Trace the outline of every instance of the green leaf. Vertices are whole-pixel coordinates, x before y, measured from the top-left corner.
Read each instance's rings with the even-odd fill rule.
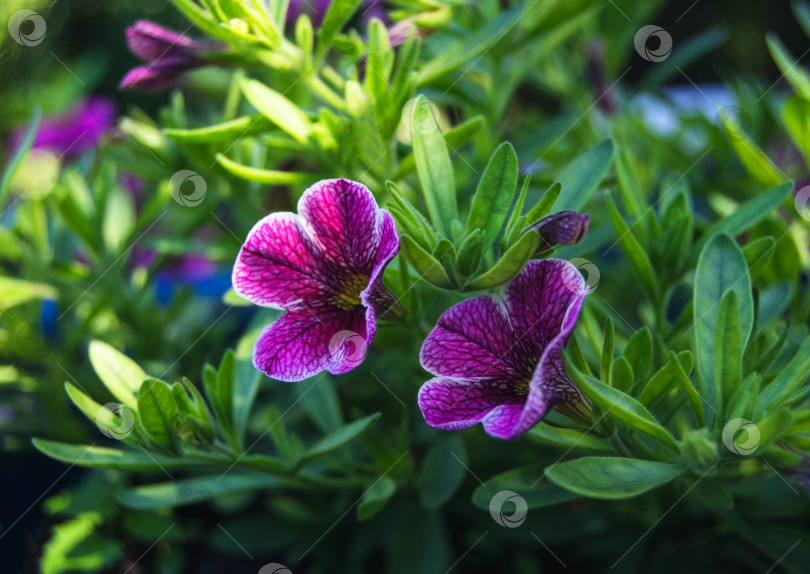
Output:
[[[137,400],[137,408],[141,424],[143,428],[154,442],[161,447],[174,452],[178,444],[178,437],[175,431],[176,420],[179,414],[171,389],[167,383],[156,379],[148,379],[141,385]]]
[[[720,116],[727,134],[731,134],[729,141],[749,174],[757,181],[765,185],[777,185],[784,182],[787,178],[762,150],[744,131],[743,127],[739,125],[736,117],[732,115],[725,115],[721,113]]]
[[[516,243],[512,245],[496,264],[490,270],[474,279],[464,286],[464,291],[471,291],[490,288],[506,283],[520,272],[535,252],[540,242],[540,237],[537,231],[530,229],[524,233]]]
[[[544,423],[540,423],[529,430],[527,434],[533,439],[545,444],[568,450],[578,449],[592,451],[608,453],[612,454],[615,450],[613,446],[609,441],[591,434],[572,428],[566,428],[554,427]]]
[[[192,468],[209,465],[209,463],[132,450],[124,450],[86,445],[77,445],[35,438],[31,440],[35,448],[47,456],[71,465],[75,464],[86,467],[116,470],[139,471],[156,471],[162,467],[166,469]]]
[[[368,45],[367,68],[365,76],[366,89],[378,105],[385,106],[392,95],[389,80],[393,68],[394,54],[390,44],[389,35],[385,24],[376,18],[372,18],[368,25]]]
[[[792,95],[787,100],[782,110],[782,117],[789,133],[804,157],[806,162],[810,161],[810,102],[796,95]]]
[[[647,435],[676,452],[678,451],[674,438],[653,416],[640,402],[619,390],[609,386],[595,378],[582,374],[571,366],[567,370],[577,384],[591,400],[610,415],[642,433]]]
[[[727,405],[739,387],[742,381],[743,359],[743,351],[740,332],[740,323],[739,308],[735,292],[729,290],[721,299],[714,336],[714,379],[716,387],[717,409],[719,413],[727,412]]]
[[[629,363],[636,381],[641,380],[645,380],[652,365],[653,349],[653,342],[651,333],[648,327],[644,327],[635,332],[626,345],[623,355]]]
[[[257,114],[256,115],[244,116],[222,123],[195,129],[187,129],[169,128],[163,130],[163,134],[174,141],[186,143],[194,143],[231,142],[248,135],[266,132],[272,125],[264,116]]]
[[[514,149],[510,143],[504,142],[496,150],[491,157],[480,180],[472,200],[467,226],[467,235],[478,229],[483,229],[483,244],[488,245],[492,244],[500,232],[513,201],[517,184],[518,174],[518,159]]]
[[[702,252],[696,269],[694,289],[694,322],[696,358],[697,368],[700,379],[700,393],[705,403],[713,407],[706,414],[706,425],[711,425],[714,419],[714,410],[721,412],[720,397],[716,391],[719,382],[715,381],[714,370],[714,356],[720,351],[715,348],[715,334],[717,327],[721,300],[728,291],[733,291],[739,304],[739,328],[741,349],[745,349],[753,324],[753,299],[747,263],[740,249],[732,237],[724,233],[718,233],[708,242]]]
[[[58,296],[58,291],[53,287],[40,283],[31,282],[23,280],[0,276],[0,312],[31,301],[43,299],[50,299],[55,300]]]
[[[562,186],[562,190],[556,204],[559,210],[565,210],[569,209],[579,211],[593,194],[607,174],[613,161],[614,149],[614,144],[612,140],[605,140],[595,146],[576,158],[567,165],[556,179]]]
[[[330,4],[324,16],[323,23],[319,30],[318,55],[319,60],[332,45],[334,36],[343,29],[360,6],[364,0],[333,0]]]
[[[116,187],[110,190],[107,196],[102,224],[102,237],[108,252],[115,255],[120,253],[135,226],[135,204],[128,192]]]
[[[560,487],[546,479],[544,475],[544,465],[536,464],[524,467],[516,468],[487,479],[485,483],[475,489],[472,499],[475,506],[485,510],[489,510],[494,496],[503,491],[511,491],[525,499],[528,509],[541,508],[551,506],[579,498],[578,495]]]
[[[253,107],[271,122],[279,127],[300,143],[305,144],[308,140],[313,131],[313,125],[305,113],[294,103],[282,95],[258,81],[250,79],[242,79],[241,86],[244,95]]]
[[[629,214],[641,217],[646,209],[646,202],[640,181],[632,159],[627,148],[623,147],[617,153],[615,159],[615,170],[625,209]]]
[[[357,507],[356,513],[358,520],[363,521],[370,519],[380,511],[388,502],[395,493],[397,486],[395,481],[388,476],[383,476],[374,483],[369,488],[364,494]]]
[[[538,221],[549,213],[561,193],[562,188],[561,184],[558,182],[552,185],[544,194],[534,207],[532,207],[526,215],[526,220],[525,225],[530,225]]]
[[[270,170],[247,166],[233,161],[219,153],[214,156],[217,162],[230,173],[245,180],[274,185],[296,185],[309,183],[318,178],[316,174],[309,173]]]
[[[807,384],[807,378],[810,373],[810,338],[807,338],[785,367],[780,370],[775,379],[768,384],[762,391],[757,401],[755,412],[755,417],[759,418],[763,413],[783,404],[787,404],[791,398],[802,386]]]
[[[717,233],[724,232],[733,237],[751,228],[764,219],[775,212],[792,191],[794,185],[790,182],[786,182],[766,190],[757,194],[751,199],[741,205],[731,214],[713,223],[704,233],[693,249],[689,259],[689,265],[693,265],[698,259],[708,241],[714,238]]]
[[[775,252],[774,248],[776,244],[776,240],[771,236],[765,236],[752,241],[743,247],[742,250],[748,264],[750,273],[752,280],[761,274],[768,266]]]
[[[329,376],[323,376],[315,386],[309,387],[302,385],[294,385],[302,406],[308,413],[312,421],[322,433],[330,433],[339,429],[345,422],[341,411],[340,402],[333,378]]]
[[[415,242],[410,236],[402,235],[400,239],[403,253],[409,262],[424,281],[443,289],[452,289],[454,286],[440,262]]]
[[[633,385],[635,379],[633,370],[629,362],[625,357],[621,356],[614,361],[611,368],[610,385],[624,392],[629,392]]]
[[[375,413],[341,427],[337,430],[318,441],[318,442],[308,449],[302,461],[306,462],[335,450],[353,440],[363,433],[380,419],[381,413]]]
[[[451,222],[458,217],[458,213],[455,192],[454,174],[446,142],[434,114],[432,104],[423,96],[419,96],[414,102],[411,121],[412,140],[417,169],[428,213],[435,229],[442,231],[447,237],[451,236]]]
[[[419,86],[425,85],[445,76],[454,69],[466,63],[473,65],[476,61],[476,57],[487,52],[494,44],[503,39],[504,35],[514,28],[516,22],[523,16],[524,8],[517,6],[501,14],[496,18],[467,36],[463,41],[451,43],[447,48],[423,65],[418,73],[417,82]]]
[[[0,177],[0,208],[1,208],[10,189],[17,171],[29,153],[37,134],[41,118],[41,112],[38,106],[29,123],[22,140],[13,154],[2,173],[2,177]],[[4,298],[0,295],[0,307]]]
[[[456,260],[456,266],[462,275],[468,276],[474,273],[480,267],[484,246],[484,232],[480,229],[475,229],[465,240],[458,252]]]
[[[704,423],[704,411],[702,402],[698,392],[682,366],[683,361],[670,350],[669,357],[670,360],[668,365],[676,380],[680,383],[695,414],[698,425],[702,427]]]
[[[620,214],[610,194],[606,194],[605,197],[612,223],[618,237],[617,241],[621,244],[635,272],[638,276],[646,290],[649,297],[654,300],[658,298],[659,287],[655,272],[648,256],[641,244]]]
[[[612,383],[610,378],[613,360],[614,344],[614,325],[611,319],[607,318],[604,329],[603,344],[600,365],[600,379],[609,385]]]
[[[463,442],[459,435],[452,435],[430,449],[425,456],[417,480],[421,502],[425,508],[436,508],[447,502],[463,481],[467,463],[466,450]]]
[[[680,465],[652,461],[615,457],[585,457],[556,464],[546,469],[546,475],[553,483],[578,494],[599,499],[619,499],[633,497],[670,482],[685,472],[686,468]]]
[[[229,432],[233,432],[234,414],[235,359],[234,351],[228,348],[221,362],[217,372],[216,389],[216,397],[213,401],[216,414],[218,419],[225,427]]]
[[[89,346],[89,357],[95,372],[115,398],[125,405],[133,408],[137,407],[137,400],[135,396],[148,376],[133,360],[102,341],[92,341]]]
[[[806,100],[810,101],[810,76],[800,64],[795,59],[774,34],[770,33],[766,35],[767,46],[775,62],[784,76],[796,91],[798,95]]]
[[[215,475],[141,486],[125,491],[116,495],[117,500],[125,507],[141,510],[154,510],[187,505],[239,493],[278,488],[286,485],[288,481],[264,474],[243,474],[234,473],[221,476]]]
[[[644,405],[651,406],[658,400],[668,391],[673,383],[677,381],[676,374],[674,373],[671,365],[667,363],[658,370],[646,383],[638,400]],[[679,363],[686,373],[691,373],[693,366],[693,358],[691,352],[687,351],[682,351],[677,356]]]

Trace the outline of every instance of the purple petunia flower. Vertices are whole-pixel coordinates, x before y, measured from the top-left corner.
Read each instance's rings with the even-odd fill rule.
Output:
[[[92,97],[83,101],[64,115],[46,117],[41,122],[32,147],[36,149],[49,149],[62,156],[73,156],[96,147],[101,137],[114,125],[116,113],[115,106],[110,99],[103,97]],[[10,149],[17,149],[24,136],[22,129],[15,132],[11,138]]]
[[[482,423],[486,432],[496,438],[511,439],[528,430],[555,407],[563,412],[582,416],[588,401],[565,373],[561,352],[573,330],[584,299],[588,291],[583,278],[574,265],[563,259],[531,260],[526,268],[506,285],[499,296],[487,295],[466,300],[445,311],[423,344],[421,354],[422,367],[436,376],[421,387],[417,402],[428,425],[439,429],[458,430]]]
[[[367,347],[375,337],[378,318],[397,304],[396,300],[382,283],[382,272],[400,249],[394,220],[388,212],[379,208],[372,194],[364,185],[344,179],[323,180],[306,190],[298,203],[298,214],[277,211],[260,220],[250,232],[234,266],[232,283],[237,294],[258,305],[286,310],[287,314],[265,329],[254,348],[253,361],[256,368],[281,381],[299,381],[324,370],[334,374],[347,372],[361,363]]]
[[[589,216],[578,213],[572,210],[564,210],[544,217],[526,228],[533,229],[539,233],[541,241],[537,251],[545,251],[557,245],[574,245],[578,243],[587,235],[589,220]]]
[[[138,21],[126,30],[127,44],[132,54],[147,64],[133,69],[126,74],[119,87],[123,89],[143,89],[154,90],[165,89],[173,84],[187,71],[206,65],[206,54],[221,51],[225,48],[220,42],[194,39],[150,21]]]

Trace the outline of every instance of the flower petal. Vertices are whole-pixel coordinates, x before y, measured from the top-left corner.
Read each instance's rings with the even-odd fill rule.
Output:
[[[398,240],[390,238],[389,227],[393,222],[388,214],[379,208],[371,192],[362,184],[344,179],[322,180],[305,191],[298,203],[298,212],[306,229],[320,249],[330,260],[340,266],[353,271],[361,271],[370,276],[378,266],[377,254],[388,248],[395,242],[398,250]]]
[[[363,361],[367,348],[374,336],[376,325],[367,325],[366,316],[353,310],[342,312],[330,311],[319,314],[308,309],[290,312],[272,324],[262,332],[254,349],[253,358],[254,366],[271,377],[286,382],[300,381],[327,369],[331,374],[341,374],[353,369]]]
[[[420,355],[422,367],[434,375],[464,378],[494,376],[512,378],[524,376],[528,379],[533,365],[525,367],[519,363],[510,364],[509,358],[513,357],[516,338],[500,298],[488,295],[465,300],[444,312],[435,327],[424,341]]]
[[[524,270],[505,286],[503,294],[510,317],[516,333],[522,338],[527,346],[533,349],[540,355],[554,338],[562,331],[564,323],[573,327],[587,289],[584,279],[575,266],[568,261],[557,259],[531,260]],[[576,305],[576,312],[568,313],[571,307]]]
[[[329,283],[316,247],[299,226],[299,218],[290,212],[278,212],[269,215],[258,222],[252,229],[239,253],[233,270],[232,283],[237,294],[258,305],[286,309],[302,308],[308,302],[320,302],[335,288]]]
[[[432,427],[447,430],[456,430],[470,427],[485,419],[489,420],[488,425],[499,433],[502,424],[501,413],[514,418],[513,408],[503,409],[504,406],[516,406],[519,413],[525,397],[515,393],[509,382],[500,381],[496,379],[465,379],[437,377],[423,384],[418,394],[418,405],[428,425]]]
[[[194,60],[205,53],[223,49],[223,44],[214,41],[200,40],[193,39],[186,35],[164,27],[154,22],[144,20],[140,20],[126,30],[127,45],[131,53],[145,62],[152,62],[165,58],[185,58]]]
[[[556,245],[574,245],[580,242],[587,234],[589,219],[589,215],[582,215],[572,210],[566,210],[544,217],[526,228],[535,229],[541,237],[541,241],[537,251],[544,251]]]
[[[170,87],[175,84],[182,74],[195,67],[184,59],[164,58],[147,66],[139,66],[130,70],[120,82],[119,88],[124,89],[161,90]]]

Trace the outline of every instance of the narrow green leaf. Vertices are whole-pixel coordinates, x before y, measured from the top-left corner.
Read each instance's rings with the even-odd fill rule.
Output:
[[[765,236],[750,242],[741,249],[748,265],[751,278],[753,279],[760,275],[768,266],[775,252],[776,239],[771,236]]]
[[[617,153],[615,159],[615,170],[625,209],[630,214],[639,217],[646,211],[646,203],[640,181],[632,159],[627,148],[623,147]]]
[[[595,146],[576,158],[567,165],[556,179],[562,184],[562,190],[557,202],[558,210],[580,210],[593,194],[607,174],[613,161],[614,145],[612,140],[605,140]]]
[[[323,438],[309,448],[302,460],[308,461],[328,453],[342,446],[358,437],[379,420],[381,413],[375,413],[341,427],[337,430]]]
[[[670,351],[670,361],[668,364],[676,380],[680,383],[695,414],[698,425],[702,427],[704,423],[704,411],[700,396],[697,390],[683,368],[679,359],[674,352]]]
[[[134,450],[125,450],[87,445],[77,445],[35,438],[31,440],[35,448],[47,456],[71,465],[102,469],[136,471],[158,471],[162,467],[166,469],[197,468],[211,464],[208,463]]]
[[[705,403],[713,407],[706,414],[707,425],[711,425],[714,419],[714,410],[722,412],[719,407],[721,398],[716,391],[718,383],[714,376],[714,359],[719,350],[715,349],[715,336],[722,297],[729,291],[734,291],[739,305],[740,345],[743,350],[746,346],[753,324],[753,299],[747,263],[740,249],[732,237],[724,233],[718,233],[707,243],[699,259],[695,276],[694,295],[694,322],[696,358],[697,368],[700,379],[700,393]]]
[[[645,406],[650,407],[662,397],[670,389],[672,385],[677,379],[671,365],[667,363],[658,370],[646,383],[638,400]],[[687,351],[681,351],[677,357],[679,362],[685,372],[690,373],[693,367],[693,358],[691,352]]]
[[[279,93],[258,81],[246,78],[241,81],[241,88],[246,98],[254,108],[271,122],[276,125],[302,144],[306,143],[313,131],[313,125],[305,113],[294,103]]]
[[[810,76],[784,46],[777,36],[771,33],[766,35],[766,42],[769,50],[775,62],[784,76],[795,90],[797,94],[806,100],[810,101]]]
[[[786,182],[766,190],[757,194],[751,199],[739,206],[732,214],[717,221],[710,226],[693,248],[687,265],[693,265],[698,259],[708,241],[714,238],[717,233],[724,232],[733,237],[752,227],[776,211],[792,191],[794,185],[790,182]]]
[[[409,262],[414,268],[423,280],[437,287],[445,289],[452,289],[454,286],[440,262],[420,246],[410,237],[406,235],[402,235],[400,239],[403,253]]]
[[[13,154],[2,173],[2,177],[0,177],[0,208],[1,208],[10,189],[16,174],[20,166],[28,155],[37,134],[41,118],[41,112],[38,107],[32,117],[29,123],[22,140]],[[0,297],[1,302],[3,297]]]
[[[120,493],[115,496],[123,506],[140,510],[154,510],[189,505],[233,494],[284,487],[289,481],[264,474],[234,474],[214,475],[141,486]]]
[[[625,348],[623,355],[628,361],[634,375],[635,380],[645,380],[652,365],[653,349],[653,344],[652,335],[648,327],[644,327],[633,334]]]
[[[571,374],[577,384],[590,399],[601,408],[615,418],[677,452],[677,446],[673,437],[653,416],[640,402],[619,390],[609,386],[595,378],[582,374],[571,366],[567,371]]]
[[[216,404],[219,408],[215,408],[219,420],[226,428],[229,432],[233,432],[234,414],[235,359],[235,355],[233,349],[228,349],[225,354],[221,362],[217,373],[216,390]]]
[[[500,232],[514,199],[518,176],[518,159],[515,151],[510,143],[504,142],[496,150],[491,157],[480,180],[472,200],[467,226],[467,235],[478,229],[483,230],[483,243],[487,245],[492,244]]]
[[[454,174],[446,142],[434,114],[432,104],[423,96],[419,96],[414,103],[412,112],[411,125],[413,148],[417,169],[424,196],[427,209],[434,227],[443,232],[447,237],[451,236],[451,222],[458,217],[458,213],[455,192]]]
[[[529,211],[526,215],[525,226],[530,225],[538,221],[543,217],[548,215],[561,193],[562,188],[561,184],[558,182],[552,185],[544,194],[538,202]]]
[[[471,291],[490,288],[505,283],[518,274],[524,267],[536,250],[540,242],[540,235],[534,230],[527,230],[520,238],[501,258],[490,270],[474,279],[464,286],[464,291]]]
[[[478,268],[481,262],[484,246],[484,232],[480,229],[476,229],[467,237],[458,252],[456,260],[456,265],[460,273],[465,276],[473,274]]]
[[[555,427],[541,422],[528,431],[527,435],[541,443],[568,450],[578,449],[583,450],[614,454],[615,450],[612,444],[607,440],[579,430],[571,428],[563,428]]]
[[[810,374],[810,337],[803,342],[801,346],[785,367],[780,370],[775,379],[768,384],[761,392],[756,405],[755,414],[757,418],[776,407],[787,403],[791,398],[802,386],[807,384],[807,379]]]
[[[577,459],[556,464],[546,469],[546,475],[553,483],[578,494],[599,499],[619,499],[633,497],[670,482],[685,472],[686,468],[680,465],[652,461],[615,457],[583,457]]]
[[[616,231],[618,238],[633,268],[646,289],[648,296],[654,300],[658,297],[659,288],[657,279],[648,255],[620,214],[610,194],[606,194],[605,197],[613,226]]]
[[[614,325],[611,319],[607,318],[605,325],[603,339],[603,343],[600,366],[600,379],[610,386],[612,380],[610,379],[613,360],[614,344]]]
[[[272,124],[263,115],[257,114],[256,115],[244,116],[222,123],[204,127],[191,129],[168,128],[163,130],[163,134],[174,141],[188,143],[206,143],[228,141],[233,141],[245,136],[268,131]]]
[[[55,288],[48,285],[7,277],[0,276],[0,312],[31,301],[43,299],[50,299],[54,300],[58,298],[58,292]]]
[[[452,435],[430,449],[423,460],[418,480],[420,498],[425,508],[436,508],[442,505],[450,499],[463,480],[466,472],[466,450],[463,442],[459,435]]]
[[[219,153],[214,156],[217,162],[230,173],[245,180],[274,185],[297,185],[310,183],[317,179],[317,175],[310,173],[270,170],[243,165],[236,162]]]
[[[92,341],[89,346],[89,357],[95,372],[115,398],[125,405],[133,408],[137,407],[137,400],[135,396],[148,376],[133,360],[102,341]]]
[[[720,303],[714,335],[714,378],[716,389],[716,407],[719,413],[726,413],[728,402],[742,383],[743,353],[740,331],[739,305],[734,291],[729,291],[723,295]]]
[[[390,476],[383,476],[374,483],[369,488],[363,495],[357,507],[356,513],[358,520],[363,521],[368,520],[377,514],[388,502],[395,493],[397,486],[395,481]]]
[[[333,0],[330,4],[324,16],[323,23],[319,30],[318,55],[319,59],[333,46],[334,36],[342,30],[349,22],[352,16],[362,4],[363,0]]]
[[[632,389],[634,381],[634,372],[628,360],[623,356],[616,358],[613,363],[611,369],[610,384],[615,388],[624,392],[628,392]]]
[[[486,510],[490,510],[495,496],[505,491],[514,493],[524,499],[528,509],[541,508],[555,505],[579,498],[579,495],[562,488],[545,478],[544,473],[545,465],[536,464],[528,466],[516,468],[487,479],[484,484],[477,487],[474,492],[472,498],[474,506]],[[496,505],[495,511],[502,511]]]
[[[143,382],[138,393],[137,408],[142,427],[156,444],[170,451],[175,451],[178,444],[178,437],[175,431],[175,426],[179,413],[171,390],[168,384],[156,379],[148,379]]]

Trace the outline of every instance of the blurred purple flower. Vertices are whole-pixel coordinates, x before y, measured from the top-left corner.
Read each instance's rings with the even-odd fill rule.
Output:
[[[207,64],[206,56],[211,53],[222,51],[226,48],[221,42],[193,39],[181,33],[163,27],[153,22],[141,20],[126,30],[127,44],[132,54],[147,64],[130,70],[122,80],[119,87],[123,89],[135,89],[158,90],[170,87],[186,72]]]
[[[316,26],[321,24],[332,1],[333,0],[290,0],[286,18],[287,25],[294,25],[298,18],[304,13],[309,14]],[[365,25],[372,18],[377,18],[387,23],[388,19],[382,0],[365,0],[359,12],[360,18]]]
[[[75,156],[85,151],[96,147],[101,137],[115,124],[116,112],[113,102],[109,98],[97,96],[82,101],[68,112],[60,115],[46,117],[41,121],[38,132],[32,147],[36,149],[48,149],[61,156]],[[21,127],[12,135],[9,149],[16,149],[25,135]]]
[[[559,259],[531,260],[524,270],[506,285],[499,296],[485,295],[465,300],[446,311],[423,343],[420,357],[423,368],[436,376],[421,387],[418,396],[418,404],[428,425],[437,429],[458,430],[482,423],[486,432],[496,438],[511,439],[527,431],[555,408],[573,417],[584,418],[589,410],[587,400],[565,373],[561,353],[574,329],[584,299],[588,292],[584,279],[572,263]]]

